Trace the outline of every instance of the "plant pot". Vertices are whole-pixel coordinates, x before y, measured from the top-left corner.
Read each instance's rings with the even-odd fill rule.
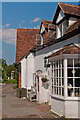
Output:
[[[42,82],[46,82],[47,80],[47,78],[42,78],[42,80],[41,78]]]

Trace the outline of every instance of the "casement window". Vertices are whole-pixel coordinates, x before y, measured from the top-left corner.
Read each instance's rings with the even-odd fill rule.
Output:
[[[57,95],[64,96],[64,73],[63,60],[57,60],[59,61],[54,61],[52,65],[52,94]]]
[[[67,79],[68,89],[67,87],[68,91],[68,96],[71,97],[80,97],[80,59],[68,59],[67,62]]]
[[[62,36],[62,24],[60,24],[59,27],[60,32],[60,36]]]
[[[45,40],[45,30],[41,35],[41,44],[43,44]]]
[[[58,38],[62,36],[62,24],[58,25],[56,27],[56,37]]]

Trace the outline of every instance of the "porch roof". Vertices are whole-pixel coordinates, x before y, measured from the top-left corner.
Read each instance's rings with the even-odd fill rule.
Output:
[[[70,44],[69,44],[65,46],[56,52],[44,58],[46,58],[46,59],[57,56],[57,55],[66,54],[80,54],[80,47],[76,46],[76,45],[72,43]]]

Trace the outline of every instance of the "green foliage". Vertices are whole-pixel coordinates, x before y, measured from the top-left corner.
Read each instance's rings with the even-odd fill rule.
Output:
[[[1,79],[0,82],[1,83],[2,83]]]
[[[11,84],[17,84],[17,80],[15,78],[14,80],[8,79],[10,80],[7,79],[2,82],[4,83],[9,84],[13,83]]]
[[[15,73],[14,78],[15,79],[17,79],[17,70],[14,63],[13,64],[8,66],[5,68],[6,74],[10,79],[11,75],[11,71],[15,71],[14,75]]]
[[[9,76],[10,79],[11,77],[11,71],[15,71],[14,74],[14,79],[17,79],[17,68],[15,67],[15,63],[13,63],[13,64],[8,66],[6,62],[6,60],[2,59],[0,59],[0,77],[1,75],[3,80],[7,80]]]

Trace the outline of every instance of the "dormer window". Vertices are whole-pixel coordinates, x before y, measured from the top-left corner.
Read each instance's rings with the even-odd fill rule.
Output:
[[[45,30],[41,35],[41,45],[44,43],[45,39]]]
[[[58,38],[62,36],[62,24],[58,25],[56,27],[56,38]]]

